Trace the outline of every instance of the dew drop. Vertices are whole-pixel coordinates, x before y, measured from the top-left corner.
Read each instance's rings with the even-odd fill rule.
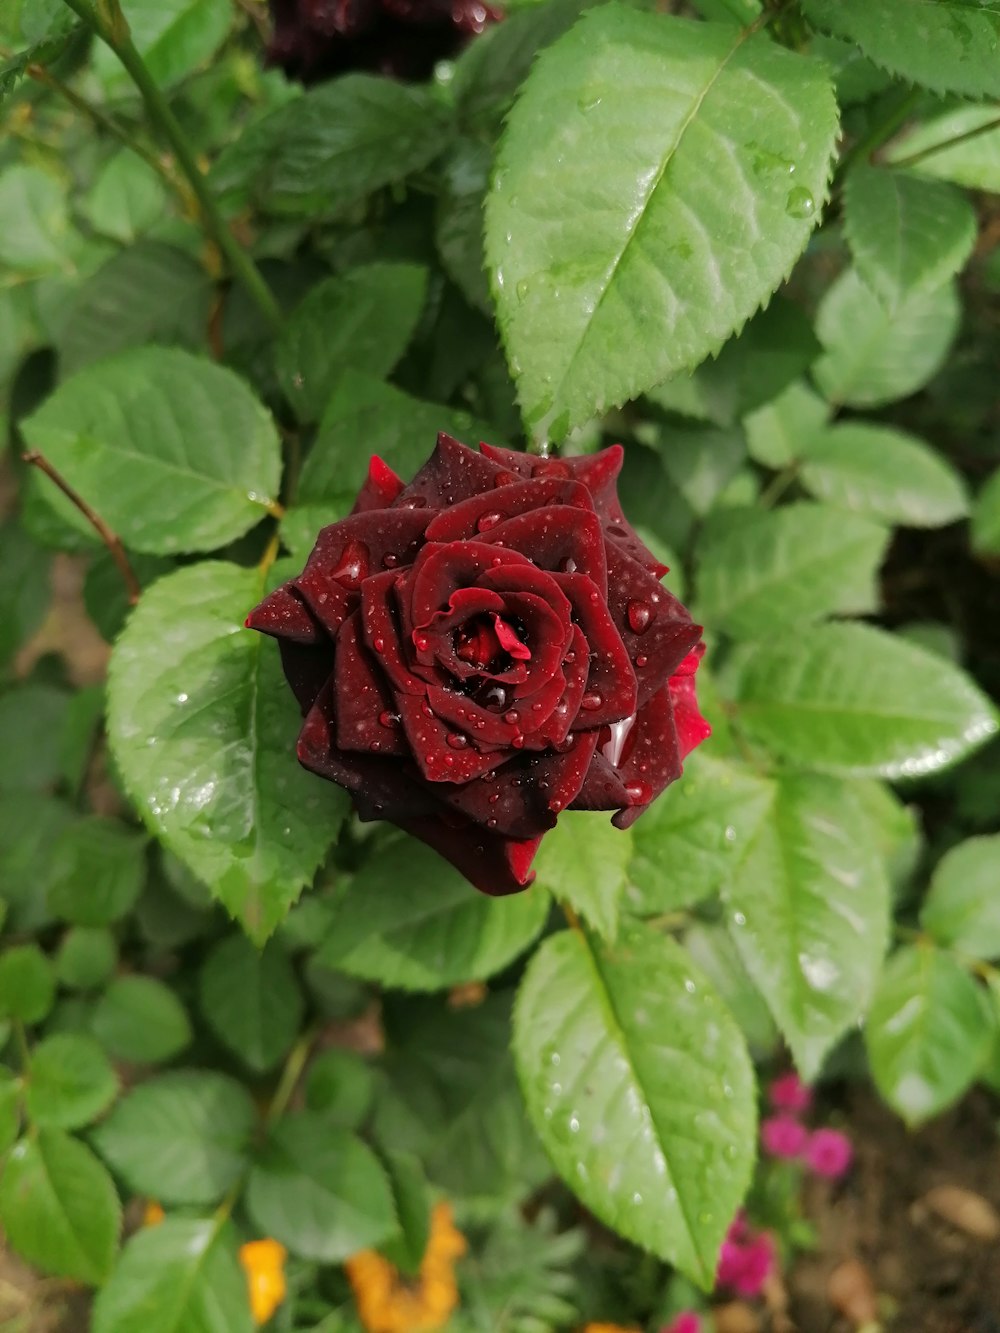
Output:
[[[376,636],[373,640],[373,647],[376,653],[380,653],[384,652],[385,646],[385,639],[381,636]]]
[[[526,279],[522,279],[517,282],[515,290],[518,300],[522,302],[527,298],[530,290],[530,285]]]
[[[388,553],[383,556],[382,561],[383,565],[387,568],[394,568],[398,563],[398,557],[394,554]]]
[[[364,543],[354,540],[345,545],[341,554],[339,563],[331,572],[330,577],[349,590],[356,590],[368,575],[370,566],[370,550]]]
[[[598,691],[592,691],[584,694],[581,700],[581,707],[588,711],[595,711],[603,705],[603,697]]]
[[[477,522],[477,532],[484,532],[498,525],[503,520],[503,516],[500,512],[492,511],[482,515]]]
[[[448,746],[453,749],[458,750],[465,749],[468,745],[468,738],[460,733],[449,733],[446,738]]]
[[[648,663],[649,658],[645,655],[638,655],[635,659],[635,666],[641,669],[645,667]]]
[[[517,710],[511,709],[503,715],[503,720],[510,725],[516,725],[520,720],[520,715]]]
[[[387,710],[383,710],[379,715],[379,723],[384,727],[390,728],[398,725],[400,719],[399,715]]]
[[[429,647],[430,643],[430,639],[428,635],[414,630],[412,637],[413,643],[418,652],[425,652]]]
[[[648,603],[638,600],[633,600],[628,603],[626,614],[629,626],[635,634],[642,634],[648,629],[653,617],[653,610]]]
[[[811,218],[815,210],[815,201],[810,191],[802,186],[795,186],[789,192],[786,199],[785,211],[789,216],[799,219]]]
[[[652,789],[649,784],[641,781],[635,781],[625,785],[625,789],[633,805],[644,805],[649,803],[652,799]]]

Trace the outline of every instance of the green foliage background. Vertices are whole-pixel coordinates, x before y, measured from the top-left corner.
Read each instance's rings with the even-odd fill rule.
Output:
[[[750,1185],[756,1151],[757,1076],[791,1057],[806,1080],[864,1076],[910,1125],[937,1114],[979,1079],[1000,1087],[1000,780],[995,702],[1000,690],[1000,465],[996,404],[1000,135],[1000,18],[994,5],[898,0],[695,0],[689,5],[523,0],[424,87],[353,73],[305,92],[261,65],[257,29],[229,0],[11,0],[0,14],[0,419],[6,444],[0,501],[0,1042],[0,1219],[11,1247],[42,1271],[96,1286],[95,1333],[242,1330],[251,1325],[237,1244],[270,1234],[290,1250],[290,1293],[273,1326],[329,1333],[358,1327],[340,1263],[365,1246],[419,1260],[431,1199],[446,1195],[473,1241],[454,1329],[535,1333],[599,1317],[656,1325],[680,1306],[683,1275],[710,1290],[721,1238]],[[633,832],[617,833],[598,816],[567,816],[544,844],[536,887],[508,901],[483,898],[421,845],[353,821],[343,794],[302,772],[292,750],[298,720],[271,646],[240,628],[247,610],[301,561],[319,527],[346,512],[372,452],[410,474],[443,428],[464,439],[582,452],[624,441],[623,501],[705,626],[710,652],[698,682],[715,734]],[[75,662],[33,650],[50,605],[52,571],[84,567],[86,612],[112,651],[106,679],[81,687]],[[142,592],[132,609],[114,558],[77,507],[21,455],[38,453],[119,538]],[[585,1261],[580,1204],[622,1239],[605,1263]],[[130,1235],[143,1197],[169,1208],[163,1227]]]

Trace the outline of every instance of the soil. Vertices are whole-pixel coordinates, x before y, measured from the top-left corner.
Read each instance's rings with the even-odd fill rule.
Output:
[[[846,1180],[834,1188],[817,1181],[806,1196],[806,1213],[818,1232],[817,1252],[800,1259],[785,1277],[788,1310],[771,1314],[773,1333],[849,1333],[864,1326],[865,1283],[875,1297],[876,1317],[868,1326],[898,1333],[1000,1333],[1000,1146],[996,1126],[998,1111],[988,1094],[978,1092],[922,1130],[912,1133],[865,1089],[850,1089],[838,1107],[855,1143],[856,1164]],[[856,1298],[854,1318],[837,1311],[850,1308],[844,1293]]]

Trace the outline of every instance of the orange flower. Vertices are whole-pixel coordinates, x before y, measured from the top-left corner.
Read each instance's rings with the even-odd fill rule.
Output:
[[[160,1224],[165,1219],[165,1212],[161,1205],[155,1200],[148,1200],[145,1206],[143,1217],[143,1226],[150,1227]]]
[[[454,1225],[450,1206],[442,1201],[433,1208],[428,1242],[417,1277],[410,1282],[383,1256],[372,1250],[363,1251],[346,1260],[345,1269],[353,1291],[359,1315],[368,1333],[424,1333],[444,1327],[459,1301],[454,1262],[467,1248],[465,1239]]]
[[[239,1249],[239,1258],[247,1276],[252,1316],[258,1326],[265,1324],[285,1298],[287,1290],[284,1268],[287,1252],[284,1246],[272,1239],[263,1239],[243,1244]]]

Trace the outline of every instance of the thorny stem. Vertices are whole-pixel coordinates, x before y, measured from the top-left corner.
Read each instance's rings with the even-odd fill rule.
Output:
[[[897,167],[910,167],[937,153],[945,150],[989,132],[1000,129],[1000,116],[979,126],[927,147],[904,157],[896,159],[893,165]]]
[[[129,561],[121,540],[105,521],[70,485],[44,455],[35,449],[22,454],[23,461],[36,467],[54,483],[92,526],[110,553],[125,583],[130,605],[136,605],[141,595],[141,586]]]
[[[117,56],[140,92],[150,118],[171,146],[179,168],[189,185],[198,205],[202,225],[225,256],[233,273],[243,285],[267,319],[276,328],[281,326],[282,314],[277,301],[250,255],[238,243],[221,212],[182,128],[133,42],[128,26],[117,0],[64,0],[68,7],[89,25]]]

